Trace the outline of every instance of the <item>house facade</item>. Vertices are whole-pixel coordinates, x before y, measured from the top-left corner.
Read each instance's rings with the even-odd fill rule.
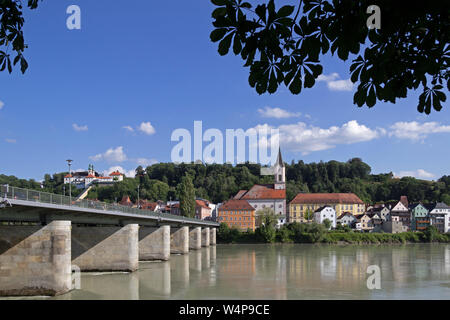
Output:
[[[410,215],[408,201],[406,196],[402,196],[400,201],[396,202],[397,203],[390,204],[390,213],[391,219],[392,221],[393,217],[397,217],[396,221],[399,221],[402,225],[405,232],[409,230],[410,230],[411,222],[411,217]]]
[[[250,205],[248,201],[244,200],[234,199],[230,199],[221,205],[218,210],[218,222],[227,224],[231,228],[237,228],[243,231],[250,229],[250,230],[254,231],[256,226],[255,223],[255,213],[256,211],[254,207]]]
[[[353,228],[357,220],[355,216],[351,213],[349,212],[345,212],[338,216],[337,219],[337,224],[339,224],[343,226],[348,226],[351,228]]]
[[[435,226],[438,230],[438,231],[442,233],[446,233],[450,231],[450,206],[449,206],[444,203],[441,202],[434,204],[429,207],[430,223],[431,225]]]
[[[336,212],[332,207],[328,206],[325,206],[318,209],[314,212],[314,221],[319,224],[323,224],[323,223],[327,218],[331,223],[331,228],[336,228]]]
[[[363,213],[363,214],[356,215],[357,222],[356,223],[358,227],[356,228],[364,232],[368,232],[373,230],[373,227],[372,220],[368,214]]]
[[[410,227],[412,231],[423,231],[430,225],[430,221],[429,212],[427,208],[421,204],[420,203],[418,204],[414,204],[409,207],[411,214],[411,222]]]

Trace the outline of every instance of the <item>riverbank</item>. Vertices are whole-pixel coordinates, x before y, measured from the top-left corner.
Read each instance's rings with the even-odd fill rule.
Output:
[[[394,244],[417,243],[450,243],[450,234],[439,234],[433,226],[423,232],[407,232],[394,234],[386,233],[362,233],[347,229],[328,231],[323,225],[315,224],[291,224],[278,229],[267,227],[258,228],[255,232],[250,231],[244,232],[237,229],[230,229],[222,225],[219,229],[217,236],[217,243],[225,244],[230,243],[255,244],[264,243],[302,243],[345,244]]]

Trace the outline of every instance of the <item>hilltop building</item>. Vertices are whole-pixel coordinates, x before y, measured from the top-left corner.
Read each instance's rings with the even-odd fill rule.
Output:
[[[90,164],[87,171],[75,172],[67,174],[64,178],[64,184],[74,184],[78,188],[85,188],[89,187],[92,183],[99,184],[109,184],[107,185],[113,184],[117,182],[123,181],[123,174],[118,171],[114,171],[108,176],[103,176],[94,170],[94,165]]]

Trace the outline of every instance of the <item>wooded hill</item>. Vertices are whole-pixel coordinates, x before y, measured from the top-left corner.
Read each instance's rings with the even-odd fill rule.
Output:
[[[446,175],[435,181],[421,180],[410,177],[394,178],[392,173],[380,174],[371,174],[370,166],[357,157],[345,162],[332,161],[306,164],[302,161],[286,163],[287,197],[288,202],[299,192],[352,192],[356,194],[366,203],[373,203],[399,199],[401,195],[407,195],[411,202],[421,201],[428,202],[443,201],[450,205],[450,176]],[[174,200],[178,198],[177,186],[186,173],[192,176],[196,196],[207,199],[215,203],[223,202],[236,194],[238,190],[249,189],[252,185],[260,183],[273,183],[273,176],[260,176],[261,165],[247,163],[234,166],[227,164],[187,164],[159,163],[144,168],[140,166],[136,170],[136,178],[127,178],[111,187],[96,187],[89,193],[88,198],[109,202],[118,201],[127,194],[134,202],[137,198],[137,188],[140,184],[140,198],[151,200]],[[43,185],[45,191],[62,194],[65,173],[45,174]],[[40,185],[37,181],[20,179],[13,176],[0,175],[0,184],[8,183],[13,186],[35,189],[40,189]],[[79,190],[73,190],[75,196]]]

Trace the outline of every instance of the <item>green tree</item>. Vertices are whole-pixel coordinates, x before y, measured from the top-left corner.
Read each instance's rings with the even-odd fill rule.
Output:
[[[180,203],[180,208],[182,216],[191,217],[195,217],[195,191],[191,176],[189,174],[185,174],[182,178],[179,187],[178,192]]]
[[[249,69],[249,83],[259,94],[276,92],[279,86],[283,84],[294,94],[299,94],[303,88],[311,88],[322,73],[321,58],[330,52],[345,62],[352,54],[354,59],[350,67],[351,81],[358,84],[353,102],[360,107],[364,105],[373,107],[377,100],[395,103],[397,99],[406,97],[409,90],[423,89],[418,101],[418,111],[429,114],[432,106],[437,112],[446,100],[444,85],[449,91],[449,34],[450,26],[448,18],[450,7],[448,1],[413,2],[384,0],[362,0],[358,1],[336,0],[331,1],[313,0],[300,0],[298,6],[285,5],[277,9],[274,0],[265,0],[255,6],[242,0],[210,0],[216,7],[212,13],[214,29],[210,35],[211,41],[219,42],[218,51],[220,55],[227,55],[231,46],[234,55],[240,55]],[[371,5],[377,5],[382,11],[381,29],[367,28],[367,21],[370,15],[366,12]]]
[[[332,222],[328,219],[324,219],[323,223],[322,223],[327,230],[329,230],[331,228],[332,224]]]

